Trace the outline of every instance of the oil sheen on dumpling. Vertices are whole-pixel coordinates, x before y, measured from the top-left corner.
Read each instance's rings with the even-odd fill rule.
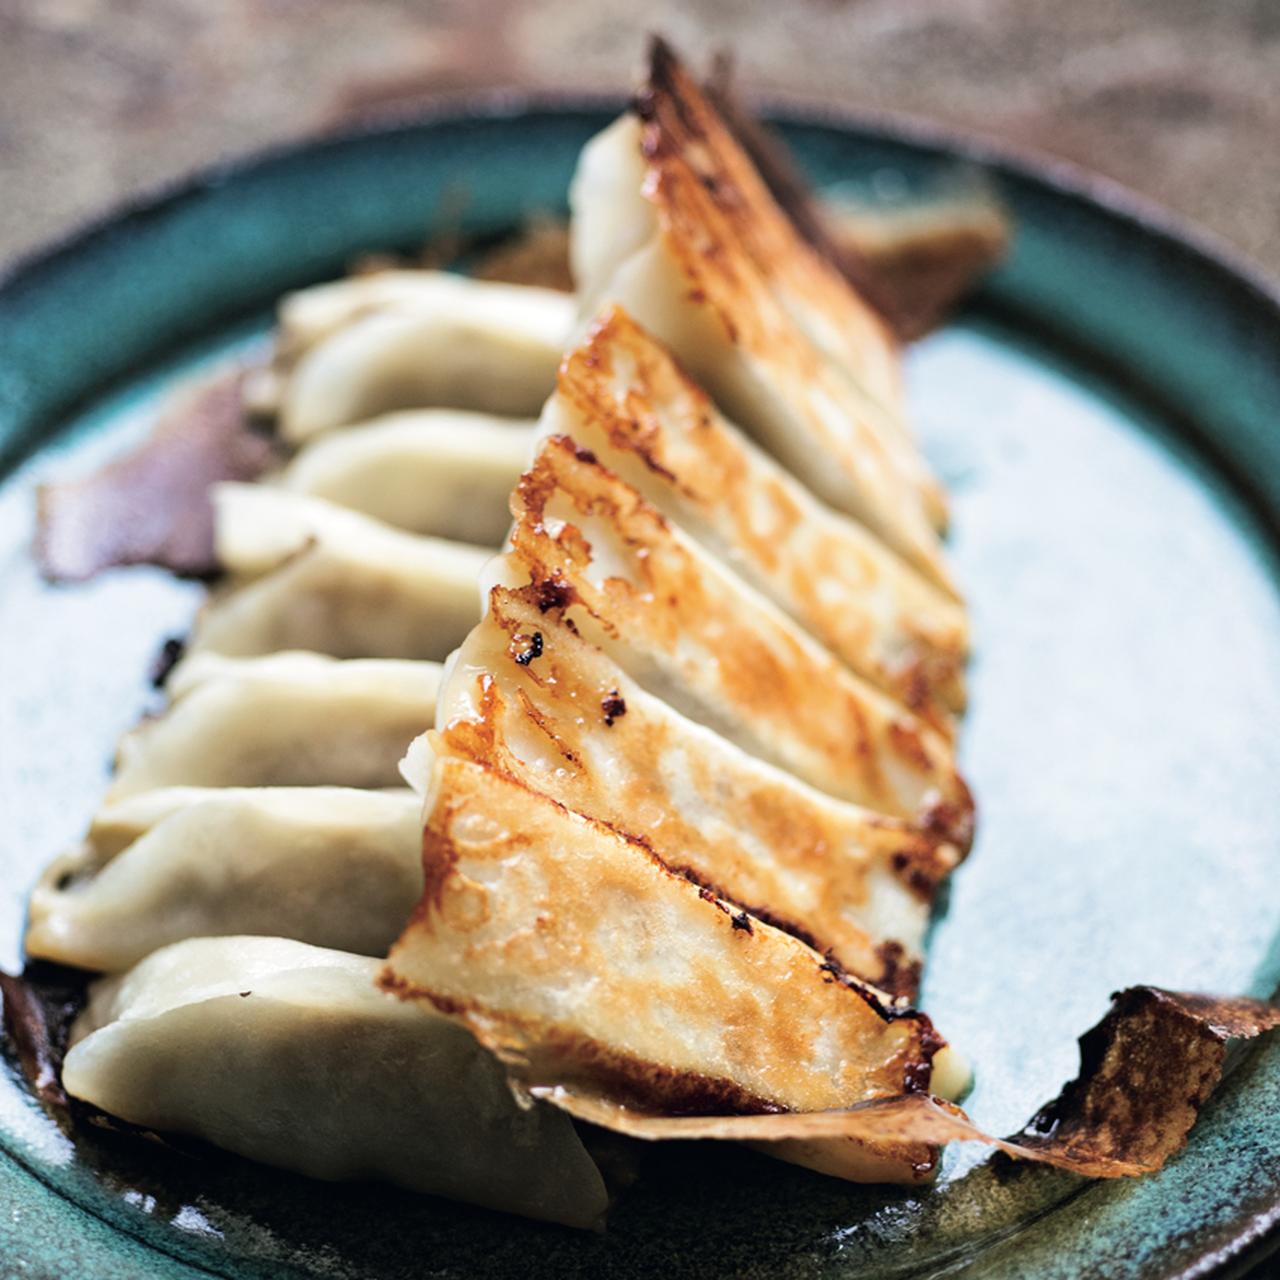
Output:
[[[414,1190],[578,1227],[595,1226],[608,1205],[604,1182],[568,1118],[540,1104],[528,1110],[516,1102],[500,1068],[464,1028],[377,990],[378,961],[279,938],[237,938],[188,940],[156,952],[127,973],[95,983],[87,1007],[74,1024],[62,1076],[67,1092],[125,1120],[154,1130],[190,1134],[261,1162],[324,1179],[382,1179]]]
[[[457,1017],[528,1083],[586,1088],[662,1114],[829,1110],[928,1086],[931,1056],[943,1043],[924,1016],[888,1007],[872,989],[860,986],[804,943],[741,911],[673,870],[648,847],[481,766],[453,758],[434,763],[423,838],[426,893],[405,935],[392,950],[382,981],[390,991]],[[934,1154],[920,1143],[883,1150],[845,1144],[844,1176],[915,1182],[926,1174]]]
[[[637,493],[567,437],[547,437],[513,498],[512,551],[492,572],[507,585],[539,584],[577,626],[644,686],[744,748],[840,799],[921,823],[967,848],[973,807],[947,741],[895,701],[856,676],[772,604],[669,523]]]
[[[197,620],[191,647],[232,655],[258,655],[284,649],[306,649],[344,658],[371,657],[443,660],[461,640],[479,615],[478,577],[491,552],[481,547],[409,534],[321,499],[262,485],[225,484],[214,489],[217,555],[230,578],[212,594]]]
[[[571,296],[547,289],[480,281],[442,272],[394,272],[355,278],[295,295],[282,309],[282,355],[287,368],[278,372],[278,427],[286,440],[297,443],[315,434],[399,409],[444,406],[512,416],[535,416],[549,392],[575,317],[575,304]]]
[[[960,858],[957,848],[904,822],[841,803],[742,751],[719,735],[687,719],[636,685],[609,657],[578,634],[535,586],[515,591],[496,587],[484,618],[449,664],[438,703],[437,730],[429,739],[436,754],[480,762],[577,811],[647,843],[661,858],[719,894],[829,953],[850,972],[896,995],[914,994],[932,893]],[[426,792],[430,764],[425,743],[416,744],[405,769],[413,784]],[[537,657],[529,658],[534,635],[539,637]]]
[[[500,546],[510,525],[507,497],[533,451],[532,420],[510,419],[458,410],[430,409],[396,413],[322,435],[302,449],[278,478],[280,486],[293,492],[313,495],[362,513],[409,532],[484,546]]]
[[[82,848],[50,865],[31,895],[25,944],[27,955],[92,970],[119,972],[164,946],[193,936],[276,935],[362,955],[383,956],[400,932],[421,892],[420,801],[409,791],[385,792],[326,787],[268,788],[164,789],[108,807],[90,830]],[[137,834],[121,849],[117,834],[131,826]]]
[[[859,524],[826,506],[719,414],[705,393],[685,375],[670,353],[617,306],[600,315],[584,341],[567,355],[541,422],[542,432],[569,434],[789,614],[856,671],[950,733],[949,713],[963,706],[963,667],[968,643],[964,607],[912,569]]]
[[[193,654],[176,667],[166,684],[173,701],[163,713],[145,720],[122,738],[117,751],[117,770],[108,793],[109,800],[170,786],[313,786],[391,787],[398,784],[397,763],[407,743],[433,721],[441,668],[437,663],[389,660],[335,660],[316,654],[282,652],[259,658],[237,659],[206,653]]]

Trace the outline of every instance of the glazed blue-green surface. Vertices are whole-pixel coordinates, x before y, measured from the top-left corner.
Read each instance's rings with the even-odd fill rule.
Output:
[[[1280,878],[1275,873],[1280,816],[1280,589],[1274,539],[1280,501],[1280,312],[1266,291],[1171,236],[1046,181],[997,163],[993,177],[1019,220],[1015,255],[963,317],[910,353],[910,396],[926,447],[953,496],[952,555],[972,606],[977,649],[961,757],[980,804],[980,837],[933,929],[923,1003],[978,1071],[970,1112],[995,1132],[1013,1131],[1075,1071],[1075,1037],[1103,1013],[1110,991],[1133,982],[1268,995],[1280,980]],[[216,1155],[186,1155],[95,1132],[64,1138],[10,1070],[0,1083],[0,1256],[12,1274],[65,1277],[526,1275],[1124,1277],[1227,1273],[1262,1240],[1280,1204],[1280,1043],[1247,1055],[1208,1108],[1186,1151],[1151,1178],[1099,1185],[1044,1168],[994,1168],[980,1147],[950,1149],[938,1186],[924,1191],[850,1187],[728,1147],[647,1150],[641,1180],[619,1203],[605,1236],[583,1236],[374,1187],[326,1186]],[[499,232],[531,210],[560,208],[577,148],[606,115],[548,110],[428,123],[278,155],[116,221],[0,286],[0,445],[11,469],[0,488],[0,964],[17,966],[24,897],[43,860],[79,835],[100,797],[115,738],[151,701],[144,678],[159,639],[186,628],[200,590],[143,568],[57,591],[41,585],[29,559],[33,482],[86,469],[144,431],[157,397],[186,371],[260,340],[279,291],[334,274],[358,251],[414,246],[463,189],[470,229]],[[869,130],[809,124],[790,130],[800,156],[820,183],[928,185],[952,162],[945,148]]]

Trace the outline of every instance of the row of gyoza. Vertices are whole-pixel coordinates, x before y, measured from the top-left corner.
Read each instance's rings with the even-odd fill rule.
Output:
[[[954,764],[953,721],[962,706],[967,623],[940,556],[943,503],[903,420],[898,352],[883,327],[831,268],[804,246],[696,88],[660,47],[638,107],[587,145],[572,192],[575,297],[427,272],[383,272],[305,291],[282,303],[276,365],[257,391],[296,454],[277,476],[216,492],[218,557],[225,568],[166,687],[170,707],[122,740],[114,782],[82,848],[51,867],[32,899],[28,952],[107,973],[77,1026],[63,1076],[69,1092],[140,1125],[193,1132],[240,1153],[326,1177],[372,1175],[530,1215],[585,1225],[603,1212],[607,1192],[562,1109],[515,1107],[503,1074],[580,1115],[823,1111],[924,1088],[950,1089],[929,1021],[901,1007],[915,989],[931,895],[969,846],[973,808]],[[778,1153],[849,1177],[918,1179],[933,1163],[927,1145],[842,1142]]]

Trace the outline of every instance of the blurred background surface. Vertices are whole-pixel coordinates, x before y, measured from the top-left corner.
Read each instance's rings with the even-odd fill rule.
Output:
[[[1205,225],[1280,277],[1280,0],[733,0],[304,0],[0,0],[0,258],[12,257],[135,191],[248,149],[337,127],[354,118],[408,108],[436,95],[500,86],[621,90],[629,84],[647,30],[661,30],[692,56],[726,46],[738,55],[741,82],[753,91],[908,112],[1053,153],[1111,176]]]

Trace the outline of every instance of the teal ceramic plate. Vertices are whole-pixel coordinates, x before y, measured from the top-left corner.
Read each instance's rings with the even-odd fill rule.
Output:
[[[1265,286],[1133,203],[1072,176],[894,126],[811,119],[790,124],[787,135],[817,183],[909,190],[932,184],[960,153],[987,170],[1018,219],[1016,252],[971,307],[909,357],[914,417],[954,500],[953,558],[973,606],[977,648],[962,758],[981,804],[980,837],[933,929],[924,1003],[978,1069],[970,1110],[989,1131],[1013,1131],[1075,1071],[1075,1037],[1103,1013],[1111,990],[1140,981],[1184,989],[1269,994],[1280,979],[1278,840],[1280,829],[1280,608],[1275,545],[1280,502],[1280,304]],[[732,1148],[657,1149],[602,1236],[576,1234],[370,1186],[325,1186],[210,1153],[177,1152],[93,1131],[69,1141],[40,1111],[11,1065],[0,1081],[0,1249],[6,1275],[77,1277],[521,1275],[1143,1277],[1231,1274],[1266,1253],[1280,1209],[1280,1039],[1241,1059],[1181,1154],[1157,1177],[1102,1184],[1039,1167],[995,1168],[980,1148],[951,1148],[938,1185],[928,1191],[851,1187]],[[603,108],[508,102],[275,153],[129,209],[13,272],[0,289],[0,439],[7,467],[0,495],[0,859],[0,964],[17,965],[24,897],[43,860],[80,834],[101,793],[115,737],[149,704],[145,675],[159,640],[187,625],[199,590],[143,568],[57,591],[41,585],[29,559],[33,481],[86,469],[141,433],[157,396],[191,369],[261,339],[280,292],[336,274],[358,251],[411,248],[461,202],[468,231],[503,232],[532,210],[561,209],[577,149],[610,114]]]

